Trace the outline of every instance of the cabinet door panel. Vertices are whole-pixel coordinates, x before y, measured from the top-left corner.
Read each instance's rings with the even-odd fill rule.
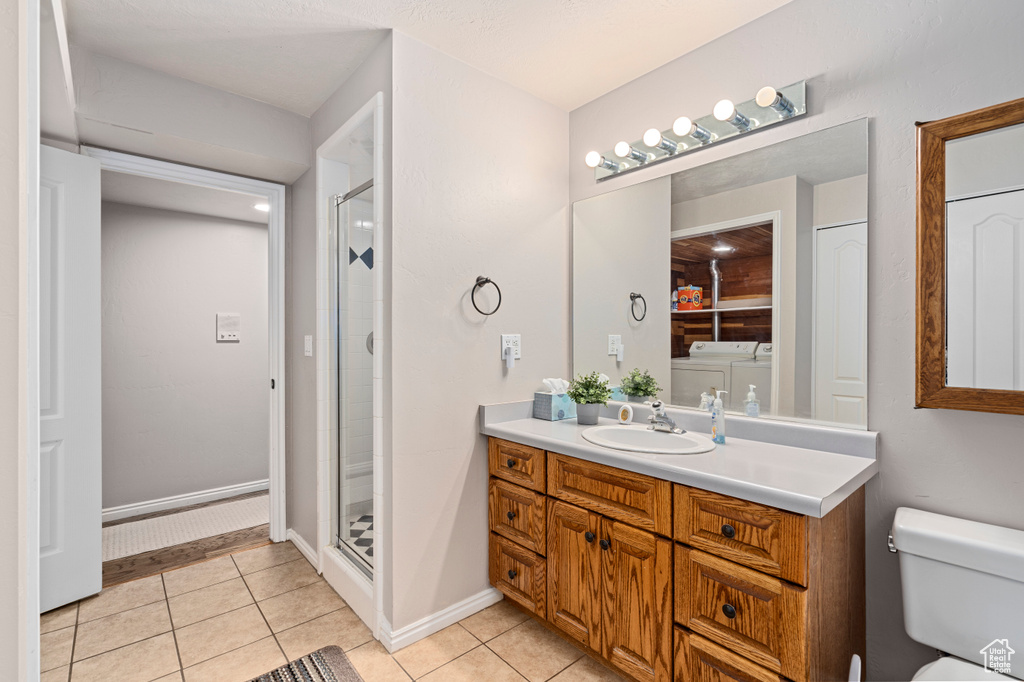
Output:
[[[491,530],[525,547],[543,555],[546,547],[546,497],[511,483],[492,477],[489,484],[489,517]]]
[[[489,552],[489,575],[491,584],[504,593],[507,598],[518,603],[533,613],[543,617],[546,612],[545,596],[546,588],[544,558],[491,532]]]
[[[658,681],[671,679],[672,624],[671,619],[672,597],[672,550],[671,542],[644,531],[607,519],[601,519],[601,533],[600,556],[604,577],[604,620],[602,653],[607,659],[638,680]]]
[[[695,682],[786,682],[782,677],[708,640],[677,627],[675,634],[675,679],[680,681]]]
[[[488,450],[489,468],[490,474],[541,493],[545,492],[546,462],[545,451],[532,447],[495,438],[489,438]]]
[[[599,531],[599,517],[595,514],[562,502],[551,501],[549,505],[547,550],[549,566],[548,575],[548,621],[582,644],[600,651],[602,622],[599,573],[596,569],[599,565],[597,535]]]

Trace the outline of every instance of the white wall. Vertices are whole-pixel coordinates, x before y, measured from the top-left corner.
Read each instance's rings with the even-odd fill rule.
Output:
[[[866,174],[817,185],[813,187],[813,226],[820,226],[844,223],[860,222],[867,219],[868,178]]]
[[[896,507],[903,505],[998,524],[1024,528],[1024,498],[1019,491],[1024,472],[1019,443],[1024,417],[940,410],[914,410],[915,280],[915,121],[933,120],[1020,97],[1020,82],[990,65],[1020,62],[1019,28],[1024,22],[1024,4],[1010,0],[973,3],[956,0],[915,0],[899,3],[851,3],[838,0],[797,0],[571,113],[571,198],[577,200],[865,116],[869,116],[869,428],[880,431],[880,473],[867,487],[868,674],[871,679],[906,679],[935,652],[908,639],[903,629],[897,557],[887,552],[884,541]],[[720,98],[748,99],[764,84],[782,85],[807,78],[810,113],[806,118],[598,185],[582,159],[588,150],[610,149],[619,138],[633,139],[650,126],[666,127],[678,115],[701,116]]]
[[[616,384],[633,368],[649,370],[663,390],[661,397],[667,401],[671,393],[670,267],[671,187],[668,177],[629,188],[625,191],[580,202],[573,207],[573,311],[573,374],[604,372]],[[631,313],[630,292],[642,293],[648,307],[646,316],[638,323]],[[620,335],[625,348],[622,363],[607,353],[609,333]],[[642,310],[643,303],[636,302],[636,311]]]
[[[108,202],[102,208],[103,392],[103,504],[106,508],[267,479],[268,475],[269,410],[265,396],[268,379],[268,340],[267,225]],[[216,313],[241,313],[241,341],[223,344],[215,339]]]

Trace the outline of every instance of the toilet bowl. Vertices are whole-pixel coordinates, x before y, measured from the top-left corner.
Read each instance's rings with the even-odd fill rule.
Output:
[[[914,675],[913,680],[1013,680],[1024,677],[1024,532],[908,508],[898,508],[890,536],[890,548],[899,554],[905,628],[912,639],[948,654],[924,666]]]

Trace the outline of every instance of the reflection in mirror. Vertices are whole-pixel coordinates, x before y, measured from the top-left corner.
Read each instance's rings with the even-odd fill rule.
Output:
[[[573,281],[573,373],[601,371],[616,383],[633,368],[650,371],[662,388],[659,398],[673,405],[698,409],[703,393],[719,390],[728,411],[775,417],[809,419],[861,428],[866,427],[867,121],[863,119],[585,200],[574,204]],[[638,322],[630,315],[630,292],[640,292],[648,302],[647,317]],[[614,336],[621,337],[621,362],[610,346]],[[758,403],[755,409],[746,402],[752,386]]]
[[[946,142],[946,386],[1012,390],[1024,390],[1024,123]]]

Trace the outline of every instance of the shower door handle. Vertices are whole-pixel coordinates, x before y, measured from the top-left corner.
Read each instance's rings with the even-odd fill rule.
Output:
[[[373,345],[373,334],[372,330],[366,338],[366,347],[368,352],[372,355],[374,354]]]

